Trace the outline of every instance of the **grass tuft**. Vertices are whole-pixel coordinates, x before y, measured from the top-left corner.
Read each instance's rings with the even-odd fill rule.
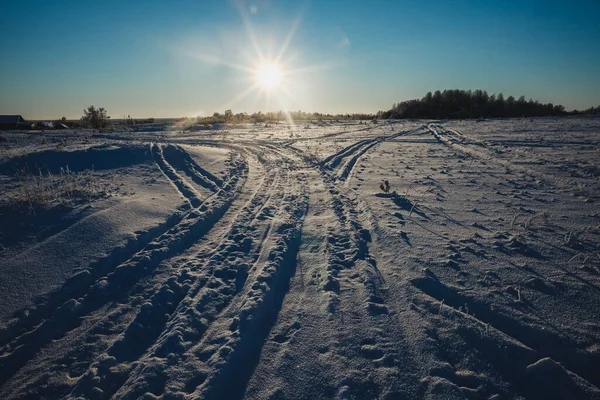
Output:
[[[89,201],[107,194],[100,186],[94,169],[77,172],[70,170],[68,166],[61,167],[58,174],[53,174],[47,169],[38,168],[33,170],[26,166],[14,171],[18,181],[16,193],[9,195],[2,202],[13,208],[26,208],[30,210],[38,208],[49,208],[61,205],[69,205],[83,201]]]

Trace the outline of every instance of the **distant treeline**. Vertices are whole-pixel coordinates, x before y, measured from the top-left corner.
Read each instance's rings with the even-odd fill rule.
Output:
[[[591,107],[583,111],[575,110],[569,113],[571,115],[600,115],[600,106],[596,106],[598,107]]]
[[[255,123],[284,122],[290,119],[296,121],[314,121],[353,120],[369,120],[377,117],[375,114],[362,113],[344,114],[327,114],[315,112],[312,113],[300,111],[288,111],[290,112],[279,111],[262,113],[261,111],[249,114],[244,112],[240,113],[233,113],[232,110],[227,110],[223,113],[216,112],[211,116],[205,117],[187,118],[185,124],[192,125],[196,123],[206,124],[229,123],[244,123],[251,122]]]
[[[234,113],[230,108],[223,113],[215,112],[212,116],[202,117],[188,117],[168,119],[176,122],[179,126],[190,129],[199,124],[205,125],[247,123],[274,123],[292,121],[310,121],[314,122],[352,120],[366,120],[391,119],[453,119],[511,117],[539,117],[573,115],[600,115],[600,106],[581,111],[577,110],[567,112],[563,106],[550,103],[544,104],[522,96],[517,99],[511,96],[505,99],[502,93],[489,95],[485,90],[449,90],[429,92],[421,99],[415,99],[394,104],[390,110],[380,111],[375,114],[367,113],[328,114],[315,112],[289,111],[257,112],[249,114],[244,112]],[[104,109],[91,106],[84,110],[84,116],[78,121],[69,121],[64,117],[55,123],[71,127],[88,127],[100,128],[111,126],[115,123],[123,123],[131,125],[154,123],[154,118],[135,120],[129,116],[119,120],[111,120]]]
[[[433,93],[429,92],[421,99],[416,99],[394,104],[389,111],[380,111],[377,116],[383,119],[400,119],[404,118],[415,119],[421,118],[432,119],[454,119],[477,118],[508,117],[537,117],[591,114],[600,114],[600,106],[583,111],[575,110],[571,112],[566,112],[564,106],[550,103],[544,104],[531,99],[527,100],[522,96],[517,99],[512,96],[505,98],[502,93],[489,95],[486,91],[478,90],[464,90],[454,89],[441,92],[438,90]]]
[[[577,110],[567,112],[563,106],[550,103],[545,104],[533,99],[526,100],[524,96],[517,98],[509,95],[506,99],[502,93],[489,95],[485,90],[464,90],[454,89],[441,91],[429,92],[421,99],[408,100],[393,105],[391,109],[386,111],[380,111],[375,114],[364,113],[340,114],[309,113],[301,111],[292,111],[288,112],[280,111],[271,112],[241,113],[234,114],[231,110],[226,110],[223,114],[216,112],[211,116],[188,119],[188,124],[199,123],[207,124],[224,123],[244,123],[248,122],[263,123],[292,120],[297,121],[369,120],[374,119],[457,119],[480,118],[509,117],[537,117],[579,115],[600,115],[600,106],[581,111]]]

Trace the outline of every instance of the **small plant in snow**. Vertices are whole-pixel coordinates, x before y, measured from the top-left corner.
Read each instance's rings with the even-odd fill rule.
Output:
[[[380,189],[385,193],[389,193],[390,187],[389,181],[387,179],[380,184]]]
[[[563,244],[568,247],[575,249],[583,248],[583,244],[581,239],[580,238],[582,232],[573,231],[569,231],[565,236],[563,240]]]
[[[532,216],[525,222],[524,227],[525,230],[529,230],[532,226],[533,222],[538,219],[542,219],[544,224],[547,224],[550,216],[551,216],[549,212],[545,211],[546,212],[538,213]]]

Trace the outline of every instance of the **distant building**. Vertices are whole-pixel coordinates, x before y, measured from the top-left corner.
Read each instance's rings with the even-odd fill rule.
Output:
[[[0,130],[9,130],[18,129],[18,125],[25,122],[24,118],[22,116],[18,115],[0,115]]]

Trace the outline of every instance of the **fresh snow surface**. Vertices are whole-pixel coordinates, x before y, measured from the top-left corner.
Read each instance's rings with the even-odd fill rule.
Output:
[[[191,132],[144,130],[103,133],[82,131],[0,132],[0,139],[0,398],[163,399],[514,399],[600,399],[600,118],[565,118],[474,121],[385,121],[358,124],[354,121],[226,126],[216,131]],[[34,172],[40,168],[57,176],[65,170],[93,175],[94,190],[84,198],[27,206],[15,202],[24,190],[15,173],[25,167]],[[379,188],[387,179],[389,193]]]

